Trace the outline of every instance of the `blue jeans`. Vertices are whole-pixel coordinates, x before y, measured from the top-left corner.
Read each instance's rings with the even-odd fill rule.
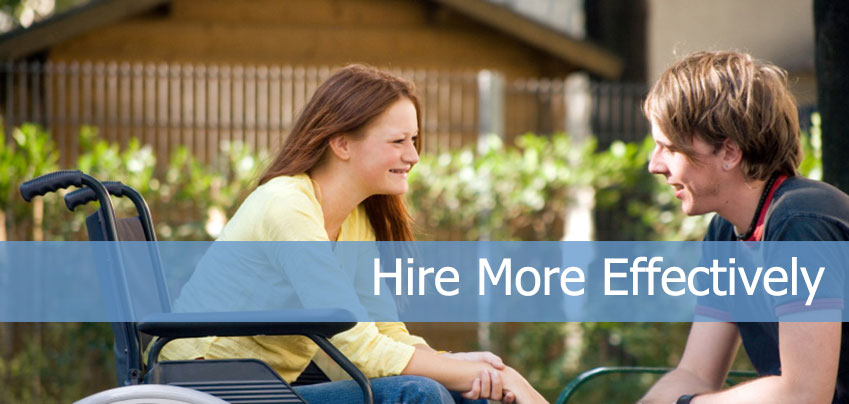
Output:
[[[370,379],[375,404],[486,404],[487,400],[466,400],[461,397],[460,393],[450,392],[441,384],[427,377],[415,376],[393,376]],[[298,386],[294,389],[310,404],[333,404],[362,403],[362,389],[352,380],[329,382],[305,386]]]

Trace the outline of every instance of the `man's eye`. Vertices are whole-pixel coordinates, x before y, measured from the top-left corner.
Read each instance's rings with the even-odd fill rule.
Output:
[[[658,144],[657,146],[662,152],[671,153],[675,153],[677,150],[672,146],[668,145],[664,145]]]

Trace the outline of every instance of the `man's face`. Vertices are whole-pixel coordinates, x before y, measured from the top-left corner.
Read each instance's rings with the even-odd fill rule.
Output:
[[[694,158],[690,158],[673,145],[654,120],[652,120],[652,133],[656,146],[652,153],[649,165],[649,171],[653,174],[659,174],[664,176],[668,184],[674,188],[675,196],[682,201],[682,210],[688,215],[697,215],[720,210],[725,201],[720,197],[721,183],[722,163],[719,153],[715,152],[714,148],[696,136],[693,139],[692,148],[695,152]]]

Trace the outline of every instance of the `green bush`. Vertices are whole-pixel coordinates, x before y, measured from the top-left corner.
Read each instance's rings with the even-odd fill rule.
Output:
[[[409,203],[422,239],[443,240],[560,240],[575,189],[588,188],[594,191],[597,216],[606,215],[617,228],[596,230],[596,238],[626,240],[694,240],[702,236],[708,217],[689,218],[681,213],[679,203],[663,180],[646,172],[646,163],[654,145],[650,138],[640,143],[615,142],[607,150],[599,150],[592,139],[577,144],[564,134],[547,137],[528,134],[519,138],[515,146],[506,146],[497,138],[488,139],[482,151],[460,150],[433,156],[424,155],[410,176]],[[256,156],[244,144],[224,144],[219,160],[203,164],[184,149],[178,149],[167,162],[160,164],[150,148],[133,139],[124,149],[99,138],[94,128],[84,128],[79,136],[82,153],[74,167],[103,180],[119,180],[141,191],[151,205],[160,240],[209,240],[216,236],[225,218],[232,215],[243,197],[251,190],[265,156]],[[602,365],[675,365],[683,347],[689,324],[587,323],[492,324],[493,349],[529,378],[552,401],[568,381],[583,370]],[[114,385],[112,374],[111,335],[108,325],[62,325],[25,326],[0,324],[0,385],[7,386],[0,394],[0,402],[66,402]],[[17,191],[21,181],[57,169],[58,154],[49,134],[35,125],[25,125],[15,130],[10,142],[0,133],[0,213],[6,224],[0,223],[9,240],[31,240],[37,227],[47,240],[83,239],[83,213],[69,214],[61,200],[62,194],[45,197],[42,205],[23,203]],[[583,396],[582,402],[618,402],[632,400],[654,380],[634,377],[607,383]],[[801,174],[814,177],[821,175],[819,121],[815,115],[813,129],[802,138],[806,156],[800,168]],[[122,200],[115,208],[125,214],[131,205]],[[741,353],[734,367],[747,366]]]
[[[547,137],[528,134],[518,138],[516,147],[505,147],[497,137],[489,138],[483,151],[477,155],[470,149],[443,153],[437,156],[424,156],[410,175],[410,190],[408,200],[419,229],[421,239],[448,240],[558,240],[562,238],[567,209],[573,205],[572,195],[577,188],[588,187],[594,189],[596,209],[624,213],[616,240],[687,240],[699,238],[705,227],[704,218],[688,218],[682,213],[670,187],[657,176],[650,175],[645,168],[653,145],[651,138],[639,143],[614,142],[608,150],[598,150],[593,139],[577,144],[563,133]]]
[[[133,138],[124,149],[99,138],[95,128],[82,128],[79,139],[82,153],[73,167],[102,180],[119,180],[139,190],[151,205],[159,240],[208,240],[215,237],[215,226],[210,226],[211,219],[221,220],[238,205],[239,198],[251,188],[260,160],[241,144],[223,144],[220,160],[210,164],[202,164],[184,149],[177,150],[166,164],[158,165],[152,149]],[[40,324],[0,323],[0,387],[0,403],[68,403],[87,395],[116,386],[112,348],[112,332],[109,324],[49,323]],[[72,213],[67,210],[62,199],[69,189],[27,202],[21,199],[18,189],[22,181],[59,169],[57,149],[49,133],[35,125],[24,125],[14,130],[11,141],[7,141],[0,131],[0,219],[0,229],[6,230],[0,240],[77,240],[86,238],[84,227],[85,212],[91,213],[95,206]],[[113,199],[118,216],[134,212],[132,204],[124,199]],[[167,167],[162,173],[156,169]]]

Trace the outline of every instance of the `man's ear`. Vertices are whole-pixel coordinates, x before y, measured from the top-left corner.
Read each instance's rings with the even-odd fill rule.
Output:
[[[335,136],[330,139],[329,144],[331,150],[334,155],[341,160],[346,161],[350,158],[350,140],[346,134],[344,134]]]
[[[742,151],[737,143],[729,139],[725,139],[725,140],[721,146],[722,159],[723,167],[727,170],[736,167],[741,162],[742,158]]]

